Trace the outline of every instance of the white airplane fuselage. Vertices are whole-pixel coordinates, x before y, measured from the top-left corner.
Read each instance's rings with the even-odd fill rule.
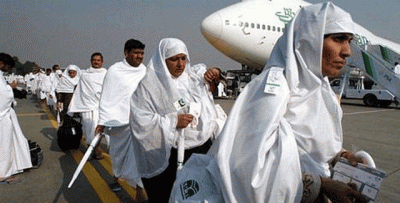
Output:
[[[204,19],[201,25],[201,31],[204,37],[218,50],[230,58],[242,64],[259,69],[263,68],[267,62],[275,44],[284,31],[286,25],[294,16],[297,11],[303,7],[311,4],[301,0],[249,0],[237,3],[217,11]],[[383,45],[400,53],[400,44],[395,43],[385,39],[376,36],[366,29],[356,23],[355,28],[356,33],[355,40],[360,45],[368,43],[373,44],[378,44]]]

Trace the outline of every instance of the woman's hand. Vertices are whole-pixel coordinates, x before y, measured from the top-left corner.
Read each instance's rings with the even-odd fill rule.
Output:
[[[353,183],[346,184],[342,182],[330,179],[331,178],[321,178],[321,192],[327,196],[333,203],[350,203],[354,202],[359,203],[366,203],[369,201],[366,197],[356,190],[356,185]]]
[[[214,92],[216,88],[215,83],[218,83],[220,78],[220,73],[219,69],[215,68],[213,68],[208,70],[207,70],[205,74],[204,73],[204,78],[210,85],[210,92]]]
[[[105,127],[106,126],[101,125],[97,125],[95,131],[95,135],[96,135],[103,132]]]
[[[357,163],[360,163],[367,164],[367,162],[361,158],[355,157],[355,153],[348,151],[343,151],[340,156],[347,159],[350,163],[351,165],[355,167],[356,165],[357,167]]]
[[[178,122],[176,128],[185,128],[189,125],[188,124],[192,122],[193,118],[194,117],[190,114],[181,114],[179,115],[178,116]]]

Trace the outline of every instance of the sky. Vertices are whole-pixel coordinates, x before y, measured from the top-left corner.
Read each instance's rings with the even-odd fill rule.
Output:
[[[70,0],[66,1],[56,0],[24,0],[12,1],[0,0],[0,51],[18,57],[21,63],[28,61],[34,62],[44,68],[50,68],[55,64],[65,67],[70,64],[74,64],[84,69],[90,67],[90,55],[95,52],[101,52],[104,57],[104,67],[108,67],[124,58],[123,49],[125,41],[132,38],[140,40],[146,45],[143,64],[147,64],[161,39],[169,37],[178,38],[185,42],[188,48],[192,64],[203,63],[210,67],[219,67],[224,70],[233,69],[240,69],[241,65],[220,53],[207,42],[200,32],[200,25],[203,19],[212,13],[225,7],[240,2],[236,0],[122,0],[118,1],[102,0]],[[354,21],[365,27],[378,36],[400,43],[400,0],[332,0],[332,2],[350,13]],[[318,3],[323,1],[309,0],[310,3]]]

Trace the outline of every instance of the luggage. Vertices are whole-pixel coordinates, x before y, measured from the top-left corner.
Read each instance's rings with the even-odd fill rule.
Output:
[[[57,132],[57,143],[60,148],[62,151],[66,151],[72,149],[78,149],[80,145],[80,140],[81,142],[83,132],[82,131],[82,124],[74,119],[68,115],[66,115],[65,114],[63,123],[59,128]]]
[[[14,97],[15,98],[21,99],[25,99],[27,98],[27,94],[28,94],[26,90],[22,89],[23,90],[20,90],[16,88],[13,89]]]
[[[41,165],[43,158],[43,152],[40,147],[36,142],[32,142],[31,140],[28,140],[28,146],[29,144],[31,158],[32,166],[33,168],[37,168]]]

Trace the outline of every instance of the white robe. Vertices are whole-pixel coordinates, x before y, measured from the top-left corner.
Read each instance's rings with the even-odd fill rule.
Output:
[[[99,116],[99,109],[100,97],[102,90],[103,81],[107,71],[105,68],[95,69],[90,66],[90,69],[82,74],[79,82],[74,93],[68,108],[68,113],[81,113],[82,116],[83,132],[85,135],[87,144],[90,144],[94,138],[94,133],[98,122]]]
[[[30,79],[31,83],[31,88],[32,94],[36,95],[37,93],[38,86],[37,83],[39,74],[37,72],[36,74],[32,74]]]
[[[302,9],[285,29],[284,35],[280,38],[275,46],[265,70],[249,84],[245,88],[236,101],[223,131],[206,156],[194,156],[188,162],[175,183],[171,196],[170,202],[202,201],[239,203],[246,202],[300,202],[303,193],[302,172],[324,177],[330,177],[329,161],[340,152],[342,144],[342,128],[341,124],[342,112],[336,96],[330,87],[328,79],[322,75],[321,64],[323,40],[325,34],[342,32],[353,33],[353,24],[350,15],[329,2],[322,4],[316,4]],[[198,182],[200,190],[193,193],[181,193],[181,189],[187,187],[187,181]]]
[[[31,92],[32,90],[33,85],[32,82],[34,79],[33,73],[28,73],[30,74],[26,74],[24,79],[26,84],[26,88],[28,92]]]
[[[53,78],[49,75],[50,76],[44,75],[43,75],[41,80],[38,86],[40,90],[39,98],[42,99],[46,99],[47,103],[48,103],[50,98],[48,97],[50,96],[52,92]]]
[[[9,177],[14,174],[22,172],[24,169],[32,167],[32,166],[29,148],[27,140],[23,134],[19,125],[17,117],[14,110],[10,107],[14,99],[12,88],[8,85],[4,79],[2,70],[0,73],[0,179]]]
[[[99,111],[99,120],[98,124],[106,126],[105,132],[110,136],[110,154],[114,175],[117,177],[124,178],[131,186],[135,187],[138,185],[143,188],[143,184],[141,180],[130,174],[138,174],[133,170],[136,168],[132,167],[136,164],[135,158],[133,155],[133,145],[131,145],[132,134],[128,124],[129,124],[129,104],[132,94],[136,89],[138,84],[142,79],[146,73],[146,66],[140,63],[139,67],[133,67],[127,63],[126,58],[121,62],[117,62],[109,68],[104,79],[103,87],[100,100]]]

